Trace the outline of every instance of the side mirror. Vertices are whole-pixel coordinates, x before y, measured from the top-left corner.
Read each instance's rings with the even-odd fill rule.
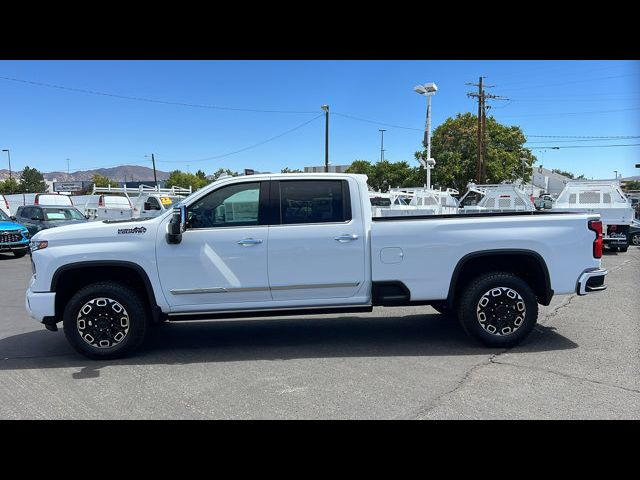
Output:
[[[166,239],[168,244],[177,244],[181,243],[182,238],[182,234],[185,230],[185,219],[186,215],[184,206],[179,206],[173,208],[173,215],[171,220],[168,225],[167,230]]]

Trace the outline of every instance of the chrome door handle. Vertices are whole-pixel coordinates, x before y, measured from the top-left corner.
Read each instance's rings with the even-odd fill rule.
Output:
[[[237,242],[238,245],[244,246],[248,246],[257,245],[262,243],[262,240],[259,239],[247,238]]]
[[[345,234],[338,236],[334,237],[335,240],[344,243],[349,241],[353,241],[358,239],[360,237],[356,234]]]

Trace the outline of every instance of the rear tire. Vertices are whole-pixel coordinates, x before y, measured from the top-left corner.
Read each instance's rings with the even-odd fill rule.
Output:
[[[119,283],[107,281],[92,284],[80,289],[68,302],[63,315],[64,334],[74,349],[86,357],[93,359],[113,359],[123,357],[134,351],[143,341],[148,330],[149,317],[146,307],[139,295],[131,289]]]
[[[640,246],[640,234],[633,234],[631,238],[631,243],[636,246]]]
[[[495,272],[482,275],[471,281],[462,292],[458,306],[458,318],[465,332],[488,347],[510,347],[516,345],[528,335],[536,324],[538,315],[538,305],[536,295],[528,284],[515,274],[504,272]]]

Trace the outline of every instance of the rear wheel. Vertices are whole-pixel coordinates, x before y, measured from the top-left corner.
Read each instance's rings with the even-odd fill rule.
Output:
[[[146,334],[148,325],[148,316],[144,303],[136,292],[125,286],[115,282],[99,282],[87,286],[78,291],[67,304],[63,317],[64,333],[70,344],[80,353],[92,359],[110,359],[122,357],[134,351],[142,342]]]
[[[636,246],[640,246],[640,234],[635,234],[631,236],[631,243]]]
[[[463,289],[458,306],[458,317],[462,326],[467,333],[485,345],[491,347],[509,347],[517,344],[530,333],[537,321],[538,311],[537,299],[535,294],[527,283],[515,274],[503,272],[480,275]]]

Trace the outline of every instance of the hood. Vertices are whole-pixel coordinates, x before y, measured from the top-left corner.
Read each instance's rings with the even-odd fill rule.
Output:
[[[110,222],[100,221],[84,222],[68,224],[42,230],[32,237],[35,240],[42,240],[55,241],[60,244],[70,244],[89,241],[116,241],[124,239],[131,236],[143,236],[155,234],[157,227],[161,220],[158,216],[150,219]],[[134,231],[130,234],[129,235],[129,231]]]
[[[14,230],[18,230],[20,231],[27,230],[25,229],[27,228],[20,224],[14,222],[0,221],[0,231]]]
[[[44,223],[46,227],[47,228],[51,228],[69,225],[83,223],[89,223],[85,220],[57,220],[53,221],[45,221]]]

